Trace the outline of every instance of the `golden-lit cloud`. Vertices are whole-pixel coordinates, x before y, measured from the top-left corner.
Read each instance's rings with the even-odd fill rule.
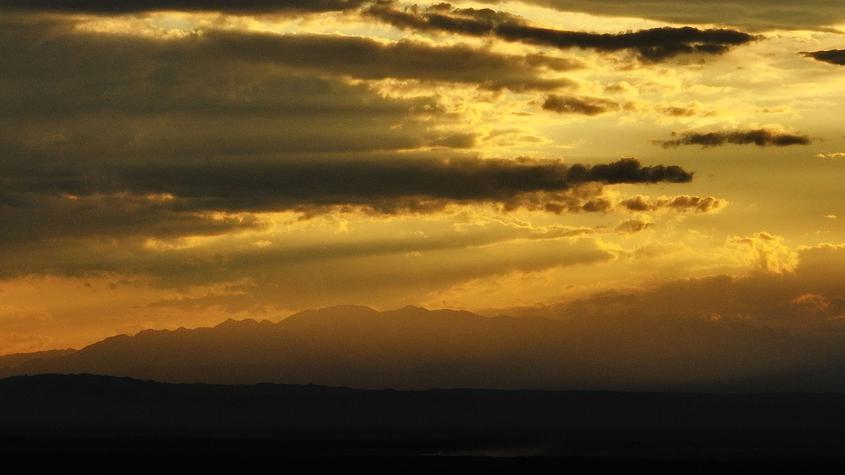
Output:
[[[838,25],[845,24],[845,16],[835,3],[824,0],[811,0],[797,4],[788,0],[704,0],[693,3],[668,0],[636,1],[602,0],[519,0],[520,2],[540,5],[570,12],[583,12],[598,15],[647,18],[665,22],[695,24],[722,24],[743,26],[757,30],[788,29],[830,29]],[[503,3],[502,0],[481,0],[493,4]]]

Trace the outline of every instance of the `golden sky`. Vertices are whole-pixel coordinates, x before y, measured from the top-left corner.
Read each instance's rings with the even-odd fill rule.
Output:
[[[731,0],[716,2],[573,0],[429,3],[383,0],[109,1],[0,0],[0,354],[84,345],[111,335],[155,328],[208,326],[229,318],[279,319],[300,309],[352,303],[387,309],[409,304],[511,315],[652,314],[717,321],[757,320],[761,326],[827,331],[845,321],[845,136],[841,107],[845,100],[845,10],[832,1]],[[618,307],[618,295],[635,296],[636,305]]]

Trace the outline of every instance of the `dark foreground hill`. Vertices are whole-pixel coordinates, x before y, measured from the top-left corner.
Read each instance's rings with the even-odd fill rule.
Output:
[[[845,390],[845,338],[838,333],[822,334],[809,338],[752,326],[747,323],[675,318],[602,319],[578,318],[563,320],[528,317],[485,317],[468,312],[410,307],[380,313],[367,307],[343,306],[302,312],[278,322],[248,320],[228,321],[212,328],[145,331],[133,336],[114,336],[77,351],[13,357],[0,365],[0,376],[54,373],[88,373],[185,383],[249,384],[267,382],[372,388],[421,389],[440,387],[467,387],[501,389],[573,389],[734,392],[739,391],[764,392],[779,391],[831,392]]]
[[[816,433],[845,429],[845,395],[825,394],[710,394],[452,389],[416,391],[370,390],[304,385],[263,384],[243,385],[175,384],[93,375],[38,375],[0,379],[0,435],[89,435],[270,437],[304,439],[334,437],[354,439],[375,437],[513,440],[554,439],[646,437],[673,434],[704,438],[713,430],[734,433],[726,439],[742,438],[745,432],[809,431]]]
[[[838,460],[845,455],[845,396],[826,394],[685,394],[598,392],[508,391],[462,389],[418,391],[369,390],[275,384],[241,385],[170,384],[90,375],[43,375],[0,379],[0,455],[59,453],[69,456],[162,453],[182,456],[189,453],[212,457],[228,454],[234,457],[273,456],[379,456],[476,455],[584,459],[681,460]]]

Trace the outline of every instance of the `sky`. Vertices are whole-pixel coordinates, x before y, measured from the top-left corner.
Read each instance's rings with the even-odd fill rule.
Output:
[[[657,315],[805,334],[845,331],[845,134],[840,108],[845,100],[845,12],[836,0],[780,1],[561,0],[418,2],[383,0],[126,0],[0,0],[0,354],[83,346],[112,335],[149,329],[207,326],[232,318],[280,319],[302,309],[354,303],[386,310],[407,305],[471,310],[485,315],[539,315],[554,318]]]

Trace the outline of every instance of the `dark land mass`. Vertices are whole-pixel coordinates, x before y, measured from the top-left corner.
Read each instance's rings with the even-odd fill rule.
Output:
[[[740,394],[641,393],[578,391],[535,391],[458,389],[415,391],[369,390],[303,385],[262,384],[242,385],[174,384],[92,375],[38,375],[0,379],[0,457],[8,463],[26,463],[32,468],[57,464],[109,467],[115,473],[178,467],[236,469],[267,467],[327,470],[370,467],[425,472],[442,468],[482,469],[497,472],[555,467],[618,470],[641,466],[653,469],[719,469],[730,466],[764,466],[770,469],[806,468],[807,464],[840,464],[845,456],[845,395],[804,393]]]

